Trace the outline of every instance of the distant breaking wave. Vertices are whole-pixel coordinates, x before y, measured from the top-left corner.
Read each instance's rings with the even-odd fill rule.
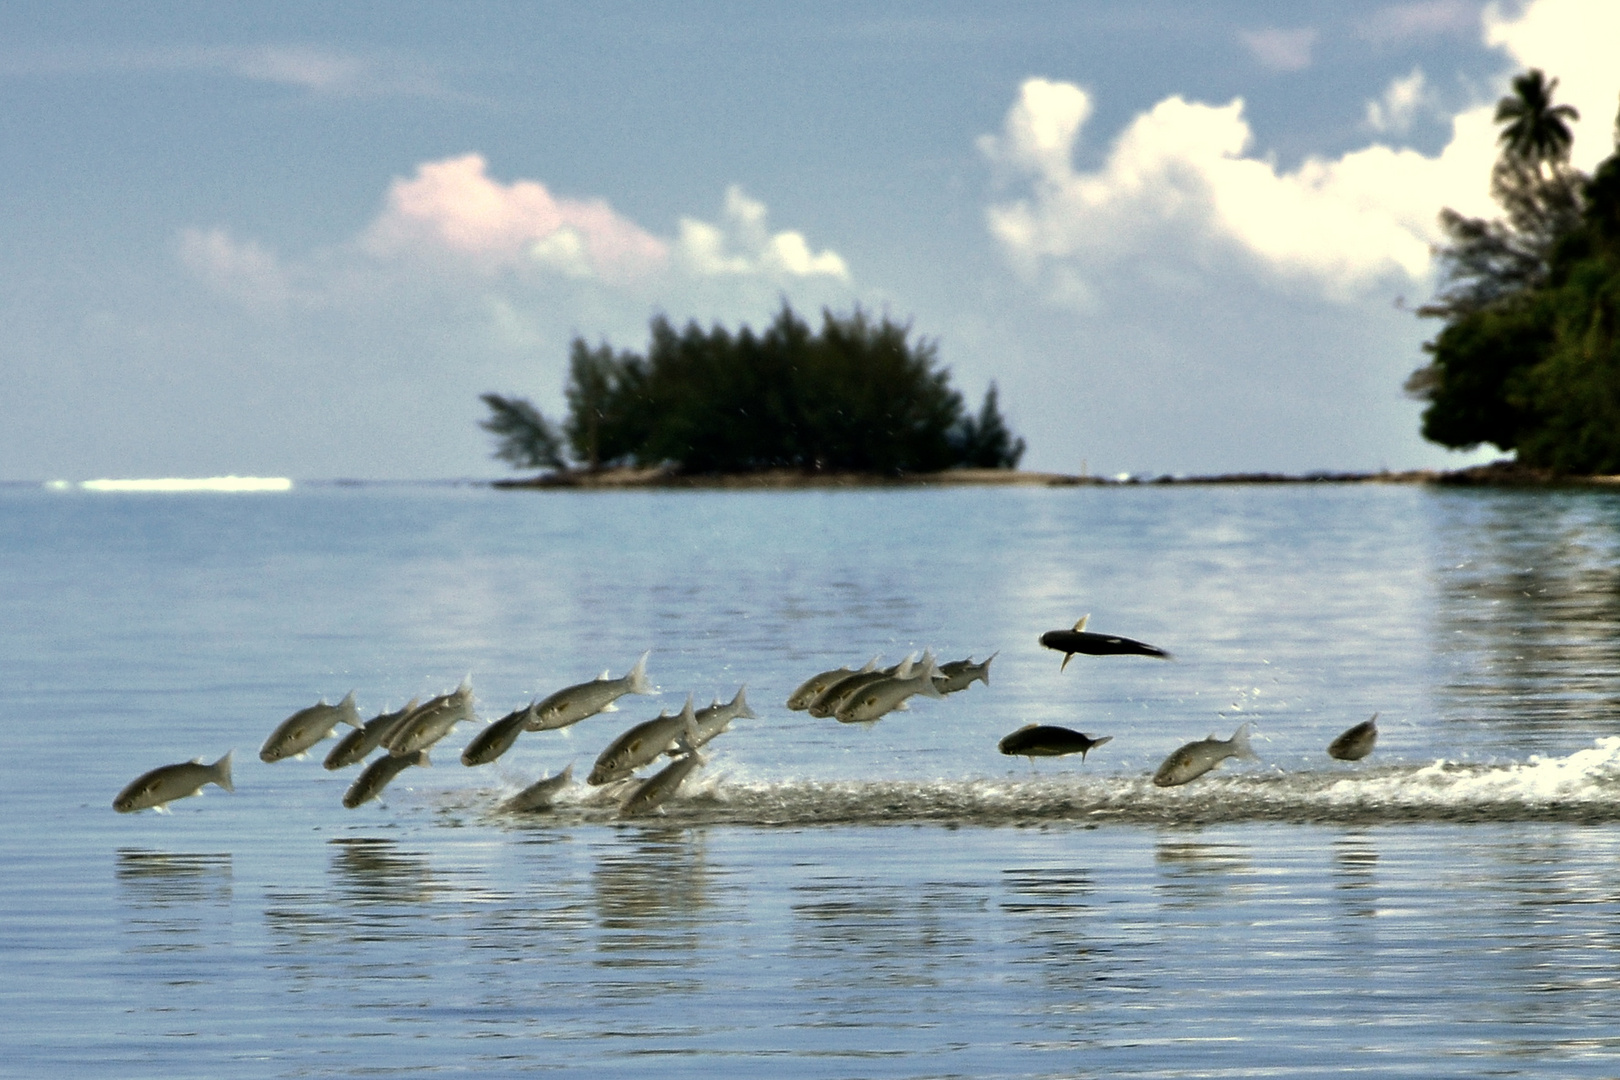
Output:
[[[81,481],[77,486],[83,490],[102,492],[158,492],[165,493],[188,492],[282,492],[291,490],[293,483],[289,477],[242,477],[231,475],[218,477],[196,478],[103,479]],[[45,486],[54,489],[64,489],[72,486],[68,481],[52,481]]]
[[[662,814],[634,820],[646,824],[784,826],[936,823],[992,826],[1052,823],[1202,824],[1275,821],[1297,824],[1365,824],[1411,822],[1555,821],[1597,823],[1620,821],[1620,737],[1611,737],[1563,758],[1531,757],[1527,762],[1497,765],[1438,762],[1429,765],[1291,773],[1211,774],[1179,788],[1154,788],[1149,778],[1064,775],[1031,778],[921,781],[759,782],[728,779],[720,762],[710,768],[716,775],[696,782],[665,805]],[[488,809],[492,819],[529,826],[616,821],[614,793],[575,785],[553,810],[504,815],[492,807],[513,792],[445,792],[456,810]]]

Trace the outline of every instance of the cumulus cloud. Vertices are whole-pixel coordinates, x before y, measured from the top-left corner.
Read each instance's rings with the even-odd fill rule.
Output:
[[[766,223],[768,213],[765,204],[750,198],[735,184],[726,191],[722,220],[718,225],[683,216],[679,224],[678,249],[683,265],[701,277],[732,276],[807,277],[825,276],[844,281],[850,277],[844,260],[834,251],[812,252],[805,237],[797,231],[769,232]]]
[[[1365,120],[1366,126],[1375,132],[1403,134],[1410,129],[1419,109],[1425,102],[1427,91],[1426,79],[1422,71],[1415,68],[1409,75],[1393,79],[1379,100],[1367,102]]]
[[[1241,98],[1217,106],[1171,96],[1137,117],[1116,137],[1097,170],[1082,173],[1072,162],[1093,106],[1087,91],[1073,84],[1032,78],[1024,83],[998,134],[981,138],[980,147],[1000,175],[1025,187],[1024,195],[989,206],[986,224],[1015,268],[1044,282],[1050,295],[1082,304],[1098,303],[1097,284],[1127,268],[1158,282],[1192,282],[1212,272],[1233,273],[1244,263],[1275,279],[1307,282],[1327,297],[1345,301],[1390,284],[1428,285],[1439,208],[1484,216],[1499,213],[1488,192],[1489,172],[1497,154],[1494,95],[1450,117],[1451,138],[1436,156],[1379,142],[1337,157],[1311,157],[1289,171],[1255,150]],[[1620,5],[1595,5],[1578,0],[1536,0],[1521,9],[1445,2],[1385,8],[1379,17],[1386,33],[1412,35],[1450,30],[1466,17],[1486,44],[1506,54],[1499,93],[1513,72],[1534,66],[1559,79],[1558,99],[1580,109],[1573,155],[1576,166],[1589,169],[1610,150],[1620,76],[1609,55],[1620,36]],[[1399,136],[1431,102],[1424,73],[1416,68],[1367,105],[1366,124],[1385,136]]]
[[[1275,28],[1239,32],[1239,40],[1262,66],[1278,72],[1296,72],[1311,67],[1313,49],[1319,36],[1318,31],[1312,28],[1285,29]]]
[[[309,305],[351,302],[362,295],[382,295],[413,280],[470,296],[515,290],[537,298],[550,291],[557,302],[582,303],[581,287],[614,301],[665,302],[700,289],[709,299],[744,288],[772,293],[798,282],[817,280],[843,285],[851,279],[845,260],[832,250],[814,250],[800,231],[768,229],[768,208],[733,185],[727,192],[719,222],[683,216],[674,239],[654,234],[598,198],[571,198],[554,193],[538,180],[501,181],[490,176],[483,156],[467,154],[419,164],[411,176],[395,178],[385,193],[381,210],[356,238],[336,241],[300,258],[282,258],[253,241],[239,239],[223,228],[184,230],[177,244],[181,261],[217,291],[258,310],[293,302]]]
[[[570,276],[625,282],[658,272],[669,260],[668,244],[617,213],[602,199],[580,200],[556,197],[539,181],[521,180],[506,185],[487,176],[487,161],[478,153],[420,164],[414,177],[396,179],[389,188],[384,209],[363,238],[363,247],[379,256],[453,261],[489,272],[528,263],[552,268]]]
[[[1452,144],[1437,158],[1377,144],[1336,159],[1310,158],[1290,172],[1251,154],[1252,137],[1241,98],[1217,107],[1172,96],[1131,121],[1095,172],[1077,172],[1072,163],[1077,140],[1092,107],[1086,91],[1071,84],[1031,78],[1023,86],[998,135],[980,139],[981,150],[1004,171],[1022,172],[1031,189],[1028,197],[989,207],[989,228],[1013,263],[1030,275],[1050,271],[1056,289],[1074,296],[1111,267],[1148,262],[1163,270],[1215,263],[1223,254],[1240,253],[1271,274],[1314,282],[1328,297],[1347,298],[1382,280],[1424,280],[1429,268],[1436,210],[1447,203],[1468,209],[1481,207],[1493,145],[1488,109],[1456,117]],[[1473,200],[1457,198],[1475,188]]]

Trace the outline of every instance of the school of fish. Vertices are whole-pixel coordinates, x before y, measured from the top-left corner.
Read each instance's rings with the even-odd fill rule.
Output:
[[[361,721],[352,689],[336,706],[320,701],[298,710],[275,727],[260,749],[260,760],[267,764],[300,758],[344,724],[350,728],[325,757],[324,768],[332,771],[360,764],[380,749],[342,796],[343,806],[353,809],[380,797],[389,783],[409,768],[430,766],[428,750],[453,732],[459,723],[477,721],[470,675],[455,690]],[[619,816],[636,817],[657,812],[709,758],[699,751],[740,719],[758,719],[741,686],[731,701],[694,709],[691,693],[678,713],[665,711],[620,733],[601,751],[584,782],[617,804]],[[857,669],[844,666],[820,672],[803,681],[786,699],[786,708],[846,724],[872,724],[892,712],[908,710],[912,697],[939,699],[966,691],[975,681],[990,686],[990,667],[998,652],[977,664],[972,657],[942,664],[928,650],[881,669],[876,656]],[[475,768],[499,760],[524,733],[558,730],[615,710],[621,697],[657,693],[647,677],[648,651],[619,679],[606,672],[519,707],[482,728],[459,755],[462,765]],[[151,769],[127,785],[112,802],[120,814],[149,809],[165,814],[171,801],[200,794],[208,783],[234,793],[230,752],[209,766],[201,758]],[[1159,788],[1183,785],[1209,772],[1229,758],[1256,759],[1245,722],[1226,740],[1210,737],[1178,747],[1150,778]],[[1113,740],[1111,735],[1093,736],[1060,726],[1028,724],[1001,739],[997,749],[1005,755],[1034,758],[1086,753]],[[1075,655],[1173,657],[1166,650],[1134,639],[1086,631],[1087,615],[1069,629],[1044,632],[1038,643],[1064,655],[1061,672]],[[552,808],[573,783],[573,764],[498,804],[502,812],[527,813]],[[1377,738],[1377,713],[1331,740],[1326,752],[1336,760],[1359,761],[1371,753]],[[636,775],[665,758],[672,759],[654,773]]]

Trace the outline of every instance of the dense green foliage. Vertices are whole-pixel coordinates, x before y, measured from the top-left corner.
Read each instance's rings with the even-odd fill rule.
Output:
[[[1440,218],[1450,242],[1440,250],[1447,286],[1420,314],[1445,319],[1443,330],[1424,347],[1433,360],[1407,380],[1408,391],[1429,402],[1423,416],[1423,436],[1451,448],[1471,448],[1485,441],[1515,452],[1520,462],[1570,473],[1620,473],[1620,153],[1620,121],[1616,130],[1616,152],[1587,177],[1567,164],[1573,108],[1550,104],[1556,83],[1533,71],[1514,79],[1515,94],[1499,103],[1502,155],[1493,172],[1491,189],[1506,213],[1499,221],[1465,218],[1447,209]]]
[[[593,349],[577,337],[572,344],[566,393],[569,415],[562,427],[574,460],[588,468],[617,463],[674,464],[689,473],[745,472],[771,468],[898,473],[935,471],[960,466],[1015,468],[1026,445],[1005,426],[993,384],[977,416],[967,415],[962,398],[949,384],[949,371],[938,367],[936,343],[912,338],[909,327],[856,310],[846,317],[825,312],[819,334],[786,305],[761,334],[745,326],[734,333],[718,325],[706,330],[694,322],[679,331],[663,316],[652,320],[647,354],[616,352],[605,343]],[[520,465],[547,465],[529,447],[544,446],[550,425],[528,402],[484,395],[496,415],[483,425],[499,437],[497,456]],[[515,434],[506,426],[521,405],[535,431]]]

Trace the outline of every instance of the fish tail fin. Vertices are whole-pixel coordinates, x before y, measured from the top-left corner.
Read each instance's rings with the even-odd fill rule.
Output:
[[[1111,741],[1113,737],[1110,735],[1106,735],[1093,739],[1090,748],[1094,748]]]
[[[226,791],[234,793],[234,788],[231,771],[234,749],[226,753],[222,758],[215,762],[212,768],[214,772],[214,782]]]
[[[990,686],[989,679],[990,666],[992,662],[999,654],[999,649],[988,657],[980,667],[979,678],[986,687]]]
[[[1258,755],[1253,751],[1250,741],[1250,730],[1253,723],[1246,721],[1238,727],[1230,740],[1238,757],[1254,760],[1258,760]]]
[[[360,727],[362,722],[359,717],[353,691],[352,689],[337,705],[341,712],[339,718],[340,722],[347,724],[352,727]]]
[[[757,718],[757,714],[752,711],[746,700],[746,683],[740,687],[730,704],[736,718]]]
[[[651,650],[648,650],[642,654],[627,676],[629,683],[628,693],[646,695],[653,692],[646,676],[646,662]]]

